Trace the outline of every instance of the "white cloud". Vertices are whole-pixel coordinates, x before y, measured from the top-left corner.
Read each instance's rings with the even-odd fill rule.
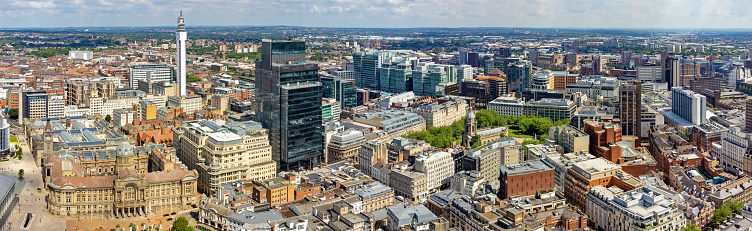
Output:
[[[284,25],[362,27],[410,27],[414,26],[451,27],[659,27],[679,27],[683,28],[722,27],[747,28],[752,24],[752,16],[747,12],[752,6],[752,1],[744,0],[530,0],[32,0],[0,0],[0,27],[55,26],[161,26],[174,24],[178,9],[183,9],[188,21],[197,25]]]

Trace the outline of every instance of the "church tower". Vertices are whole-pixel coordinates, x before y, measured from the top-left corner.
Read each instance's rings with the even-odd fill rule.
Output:
[[[474,111],[471,107],[465,119],[465,130],[463,133],[462,140],[462,144],[466,149],[470,149],[472,141],[472,139],[477,133],[477,123]]]
[[[54,133],[52,129],[51,121],[48,119],[44,128],[43,134],[44,140],[44,155],[47,156],[52,156],[53,154],[53,135]]]

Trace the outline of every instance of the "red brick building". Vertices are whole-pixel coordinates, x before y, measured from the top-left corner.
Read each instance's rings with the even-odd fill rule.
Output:
[[[530,161],[517,164],[504,165],[501,169],[501,176],[499,194],[498,196],[502,199],[506,199],[512,196],[526,196],[535,195],[538,191],[545,190],[554,189],[555,185],[555,173],[554,169],[543,162],[539,160],[535,161]]]

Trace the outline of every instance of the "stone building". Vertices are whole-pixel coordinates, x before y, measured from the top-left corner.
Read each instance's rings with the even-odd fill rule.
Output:
[[[197,176],[196,172],[183,169],[175,169],[171,171],[140,173],[135,170],[137,163],[134,156],[135,148],[124,141],[118,146],[115,167],[117,172],[95,176],[89,175],[87,169],[78,164],[70,155],[63,155],[54,163],[48,163],[50,175],[47,184],[49,191],[49,199],[47,203],[47,208],[51,214],[65,216],[105,216],[109,218],[131,217],[169,213],[174,210],[183,210],[197,204]]]

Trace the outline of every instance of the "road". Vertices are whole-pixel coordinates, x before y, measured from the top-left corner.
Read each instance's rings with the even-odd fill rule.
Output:
[[[19,169],[24,169],[24,180],[25,184],[22,192],[19,196],[19,202],[10,220],[10,230],[19,230],[25,214],[29,213],[36,214],[36,217],[31,225],[29,230],[65,230],[64,224],[65,220],[51,215],[46,212],[46,201],[47,191],[42,182],[41,168],[36,166],[32,157],[29,146],[22,136],[19,136],[19,142],[23,149],[23,160],[12,159],[6,162],[0,162],[0,172],[17,178]]]

